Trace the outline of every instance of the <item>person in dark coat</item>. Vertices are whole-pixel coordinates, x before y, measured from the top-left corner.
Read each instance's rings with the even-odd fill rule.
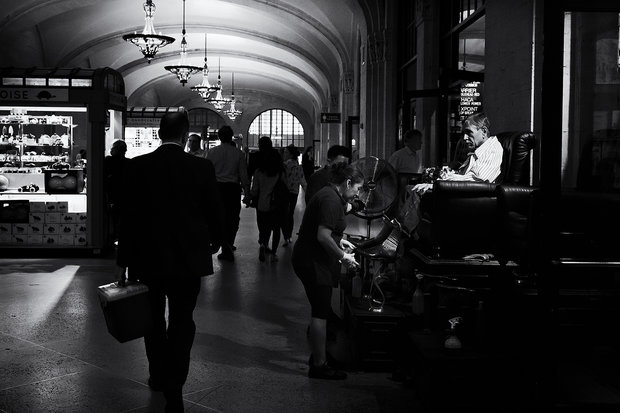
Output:
[[[305,181],[308,182],[309,178],[314,172],[314,168],[313,147],[311,146],[307,147],[302,155],[302,167],[304,175]]]
[[[130,160],[125,157],[127,150],[127,144],[121,139],[114,141],[110,150],[110,155],[104,158],[104,191],[106,198],[106,205],[111,221],[111,237],[114,242],[118,237],[118,229],[122,204],[121,190],[127,166]]]
[[[154,329],[144,337],[150,373],[148,383],[153,391],[163,391],[166,398],[166,412],[183,411],[182,388],[187,378],[190,362],[190,355],[195,333],[193,313],[201,287],[201,277],[213,274],[211,244],[220,245],[222,230],[220,226],[222,212],[213,164],[208,160],[184,152],[184,143],[189,127],[187,112],[167,113],[161,120],[159,134],[162,144],[154,152],[133,158],[125,176],[124,206],[121,217],[117,260],[119,281],[126,279],[139,280],[148,286]],[[168,299],[168,321],[164,316]]]
[[[276,254],[280,239],[280,233],[288,207],[288,185],[283,197],[277,200],[278,202],[272,202],[272,196],[276,190],[276,184],[279,179],[287,185],[286,175],[284,165],[282,158],[277,150],[272,148],[269,148],[264,150],[259,159],[260,163],[253,176],[251,189],[250,193],[256,207],[256,218],[259,231],[259,261],[264,262],[268,256],[270,262],[279,261]],[[270,238],[272,247],[268,248]]]

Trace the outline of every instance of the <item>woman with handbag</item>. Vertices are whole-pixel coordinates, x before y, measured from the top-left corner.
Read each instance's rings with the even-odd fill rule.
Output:
[[[253,176],[250,195],[256,208],[256,216],[259,233],[259,261],[264,262],[268,254],[272,263],[278,260],[276,253],[280,238],[280,232],[285,214],[288,207],[288,189],[282,156],[274,149],[267,150],[260,158],[258,167]],[[271,249],[267,248],[271,237]]]
[[[306,192],[307,185],[302,168],[298,161],[299,151],[292,143],[285,148],[283,154],[289,194],[288,197],[288,206],[282,228],[282,233],[285,241],[282,246],[286,247],[292,243],[292,236],[294,225],[294,214],[300,189],[301,186]]]

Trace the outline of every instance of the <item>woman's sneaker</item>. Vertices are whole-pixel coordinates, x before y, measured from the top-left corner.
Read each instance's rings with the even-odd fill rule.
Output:
[[[344,372],[333,368],[326,363],[322,364],[324,365],[318,367],[311,363],[308,373],[308,377],[311,378],[331,380],[342,380],[347,378],[347,374]],[[309,364],[310,362],[313,360],[309,360]]]
[[[261,245],[259,248],[259,259],[261,262],[265,262],[265,258],[266,248],[264,245]]]

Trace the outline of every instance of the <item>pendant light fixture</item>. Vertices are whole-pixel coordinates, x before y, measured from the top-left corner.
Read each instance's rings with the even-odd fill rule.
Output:
[[[227,99],[223,98],[222,92],[221,71],[221,58],[218,58],[218,78],[216,87],[218,88],[216,92],[215,97],[207,99],[207,103],[211,103],[218,113],[220,112],[228,101]]]
[[[230,102],[230,106],[228,110],[224,111],[224,113],[228,116],[230,120],[234,121],[238,116],[242,114],[242,111],[238,110],[235,106],[236,102],[235,103],[234,81],[234,71],[232,74],[231,90],[232,92]]]
[[[199,94],[205,101],[209,98],[210,94],[216,92],[218,88],[214,85],[210,85],[208,78],[209,71],[207,61],[207,35],[205,32],[205,46],[204,65],[202,70],[203,74],[203,78],[201,83],[195,86],[191,87],[191,89]]]
[[[131,34],[122,35],[123,40],[127,41],[137,46],[147,60],[149,64],[160,48],[175,41],[175,38],[156,33],[153,24],[153,17],[156,7],[152,0],[146,0],[143,6],[145,13],[145,25],[142,33],[135,32]]]
[[[187,53],[187,42],[185,37],[186,33],[185,24],[185,0],[183,0],[183,21],[182,30],[181,53],[180,51],[181,58],[178,65],[165,66],[164,69],[176,75],[183,87],[187,82],[192,74],[200,72],[203,69],[197,66],[188,65],[186,61]]]

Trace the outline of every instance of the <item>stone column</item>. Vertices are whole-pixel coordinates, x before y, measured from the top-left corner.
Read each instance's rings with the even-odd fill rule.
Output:
[[[396,92],[396,33],[389,28],[396,27],[396,7],[392,1],[367,1],[374,7],[368,7],[366,11],[373,14],[366,14],[367,26],[375,28],[368,32],[362,48],[362,60],[360,102],[360,127],[364,126],[360,138],[360,156],[367,156],[371,155],[384,158],[393,151],[393,138],[397,133],[397,111],[394,99]]]
[[[439,44],[437,22],[436,4],[430,0],[416,0],[416,47],[417,51],[416,78],[416,90],[427,90],[436,88],[438,84],[438,56]],[[434,97],[416,99],[417,128],[423,133],[422,159],[425,166],[433,166],[437,157],[435,139],[442,139],[446,137],[437,137],[436,132],[438,100]]]

